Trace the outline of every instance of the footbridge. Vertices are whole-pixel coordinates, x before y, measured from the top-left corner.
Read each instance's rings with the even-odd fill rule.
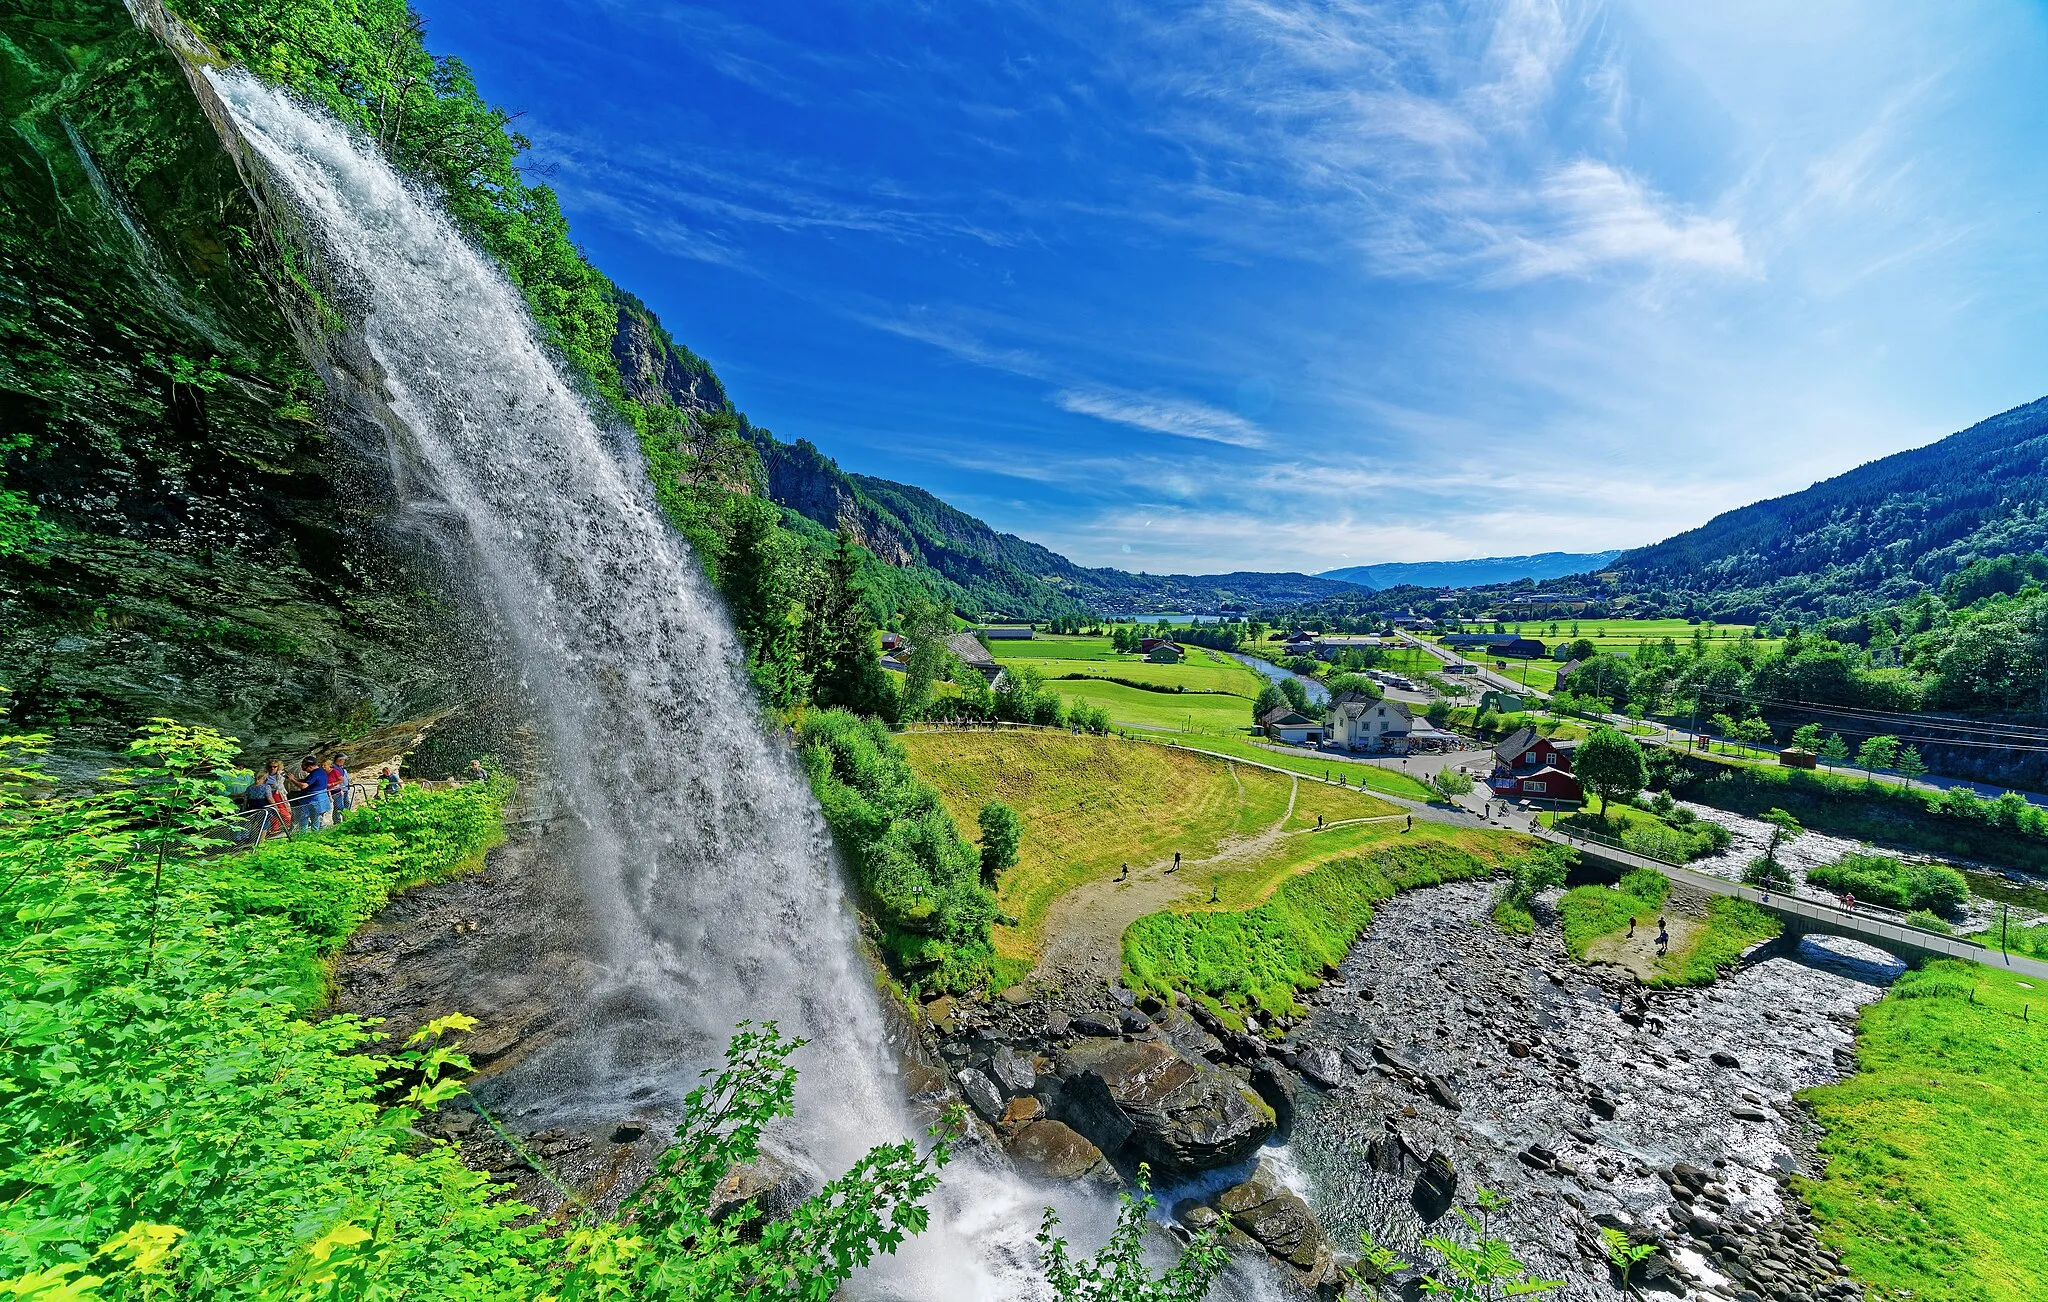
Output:
[[[1584,856],[1623,870],[1648,869],[1662,873],[1672,880],[1712,894],[1743,899],[1774,914],[1784,923],[1787,938],[1812,934],[1840,936],[1875,946],[1910,962],[1933,957],[1957,958],[2006,969],[2048,981],[2048,962],[2002,952],[1970,939],[1942,933],[1913,924],[1895,910],[1859,903],[1852,908],[1754,887],[1632,851],[1607,841],[1536,825],[1529,834],[1576,849]]]

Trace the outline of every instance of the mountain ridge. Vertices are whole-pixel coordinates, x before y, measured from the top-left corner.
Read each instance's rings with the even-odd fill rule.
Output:
[[[1451,561],[1389,562],[1319,571],[1317,576],[1342,580],[1375,590],[1400,586],[1456,588],[1515,582],[1524,579],[1540,581],[1597,570],[1622,554],[1622,548],[1592,553],[1548,552],[1515,556],[1477,558]]]

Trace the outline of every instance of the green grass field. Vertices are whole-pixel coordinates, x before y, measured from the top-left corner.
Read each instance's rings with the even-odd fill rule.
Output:
[[[1938,960],[1901,977],[1884,999],[1863,1009],[1858,1032],[1859,1073],[1843,1082],[1802,1092],[1826,1130],[1819,1146],[1828,1163],[1823,1178],[1801,1184],[1823,1233],[1873,1299],[1912,1298],[1917,1302],[2039,1302],[2048,1292],[2048,1100],[2048,991],[2007,973],[1954,960]]]
[[[1184,746],[1194,747],[1281,768],[1319,780],[1333,779],[1340,776],[1351,786],[1362,784],[1371,790],[1415,800],[1431,800],[1434,794],[1423,782],[1397,769],[1375,764],[1349,763],[1335,760],[1311,751],[1262,744],[1241,729],[1237,735],[1188,736],[1168,739]]]
[[[1035,959],[1048,910],[1060,895],[1088,881],[1114,877],[1124,862],[1138,868],[1182,853],[1191,861],[1210,860],[1221,847],[1273,832],[1272,843],[1209,867],[1192,861],[1185,870],[1217,885],[1221,903],[1248,908],[1294,873],[1398,832],[1402,824],[1356,824],[1313,833],[1318,813],[1329,823],[1393,816],[1399,809],[1356,789],[1314,784],[1174,748],[1117,739],[1022,729],[910,732],[901,737],[916,772],[935,789],[960,826],[971,829],[984,802],[1000,799],[1023,815],[1025,830],[1018,863],[999,882],[998,904],[1021,925],[996,929],[996,948],[1005,959]]]
[[[1746,637],[1752,630],[1751,626],[1719,624],[1690,625],[1683,619],[1653,619],[1643,620],[1582,618],[1576,621],[1577,633],[1572,632],[1575,621],[1568,619],[1554,621],[1519,621],[1520,635],[1543,641],[1547,647],[1581,637],[1591,641],[1603,652],[1633,652],[1644,639],[1657,642],[1666,637],[1673,639],[1682,650],[1689,647],[1696,631],[1701,634],[1709,646],[1732,645],[1736,639]],[[1777,640],[1765,639],[1759,645],[1767,648],[1777,646]],[[1474,624],[1473,631],[1490,631],[1491,625]],[[1516,621],[1507,621],[1506,627],[1511,631],[1518,627]]]

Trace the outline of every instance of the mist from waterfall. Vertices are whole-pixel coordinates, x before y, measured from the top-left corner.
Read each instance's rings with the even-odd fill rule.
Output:
[[[729,621],[685,544],[657,513],[635,453],[594,417],[542,342],[516,287],[451,224],[438,205],[336,121],[240,71],[208,74],[250,145],[296,200],[361,326],[418,481],[400,490],[460,520],[483,597],[512,647],[524,700],[545,737],[549,797],[574,822],[580,887],[601,939],[580,1024],[522,1070],[558,1116],[602,1119],[677,1107],[741,1019],[772,1020],[811,1043],[798,1054],[797,1118],[777,1136],[813,1172],[832,1177],[874,1144],[912,1135],[871,974],[857,952],[854,921],[819,813],[792,750],[763,725]],[[1027,1297],[1029,1238],[1045,1193],[963,1160],[948,1170],[929,1229],[859,1281],[863,1295],[930,1299]],[[1105,1217],[1078,1206],[1066,1217],[1086,1240]]]

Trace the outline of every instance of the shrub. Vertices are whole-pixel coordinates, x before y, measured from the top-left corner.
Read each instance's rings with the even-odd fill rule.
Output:
[[[1667,897],[1671,883],[1666,875],[1651,869],[1638,869],[1625,874],[1619,882],[1619,889],[1653,907],[1661,905]]]
[[[1853,852],[1845,854],[1834,863],[1808,870],[1807,881],[1839,893],[1853,894],[1860,900],[1902,910],[1921,910],[1939,914],[1953,914],[1962,908],[1969,896],[1967,883],[1960,873],[1943,865],[1909,863],[1889,856]]]
[[[995,913],[995,899],[982,883],[981,854],[963,838],[935,792],[916,777],[903,751],[880,721],[860,718],[840,709],[807,712],[799,728],[799,742],[813,788],[840,849],[849,859],[856,885],[881,931],[882,948],[900,974],[939,989],[961,991],[989,979],[993,954],[988,937]]]

